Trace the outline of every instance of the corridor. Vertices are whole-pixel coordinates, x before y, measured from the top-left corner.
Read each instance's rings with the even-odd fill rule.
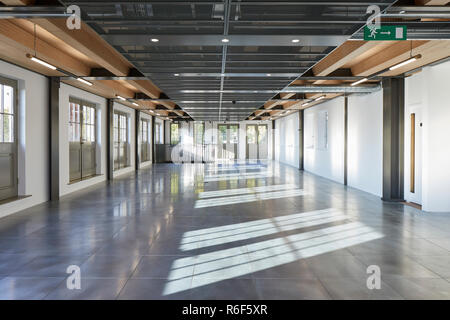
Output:
[[[273,161],[237,162],[228,161],[222,163],[200,164],[156,164],[135,174],[124,175],[110,183],[104,182],[71,194],[56,202],[45,203],[0,220],[0,299],[328,299],[450,299],[450,215],[443,213],[425,213],[405,204],[384,202],[378,197]],[[68,266],[80,266],[81,290],[69,290],[67,284]],[[381,290],[369,290],[367,267],[376,265],[381,270]]]

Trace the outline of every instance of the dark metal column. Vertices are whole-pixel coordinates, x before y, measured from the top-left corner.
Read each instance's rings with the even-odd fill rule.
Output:
[[[304,170],[304,110],[300,110],[299,113],[299,168],[300,170]]]
[[[163,139],[163,143],[166,144],[167,144],[166,133],[166,122],[164,119],[162,122]],[[168,143],[170,144],[170,140]]]
[[[106,152],[107,158],[107,179],[111,181],[114,179],[114,99],[107,99],[107,148]]]
[[[60,109],[59,101],[60,79],[59,77],[50,77],[49,80],[49,153],[50,191],[50,200],[52,201],[59,200],[60,196],[60,172],[59,157],[60,153],[59,146],[59,107]]]
[[[156,153],[155,136],[155,129],[156,131],[155,125],[156,127],[155,121],[155,117],[153,116],[151,116],[152,131],[151,132],[151,141],[152,159],[152,163],[156,163],[156,156],[155,158]]]
[[[404,108],[404,79],[400,78],[388,78],[383,80],[383,200],[388,201],[404,201]]]
[[[275,156],[276,148],[275,144],[276,142],[276,122],[274,119],[272,122],[272,160],[276,161],[276,154]]]
[[[139,142],[140,122],[140,112],[139,110],[135,110],[135,169],[137,172],[140,168],[140,162]]]
[[[348,185],[348,96],[345,96],[344,101],[344,185]]]

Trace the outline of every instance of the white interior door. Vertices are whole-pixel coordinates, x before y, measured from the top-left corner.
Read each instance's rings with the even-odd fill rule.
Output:
[[[409,127],[410,125],[410,169],[409,173],[410,177],[409,193],[409,201],[418,204],[422,205],[422,168],[423,146],[423,119],[422,110],[420,107],[410,108]]]

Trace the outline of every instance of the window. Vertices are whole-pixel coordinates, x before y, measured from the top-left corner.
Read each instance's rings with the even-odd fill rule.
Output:
[[[128,116],[124,113],[115,111],[113,120],[114,128],[114,170],[118,170],[129,166],[129,152],[128,129]]]
[[[18,164],[17,159],[18,152],[17,135],[17,83],[16,81],[0,77],[0,200],[16,197],[18,194],[18,174],[17,168]]]
[[[204,124],[202,123],[195,123],[194,126],[194,143],[199,145],[203,145],[204,143]]]
[[[15,136],[14,132],[15,128],[14,122],[15,118],[14,97],[14,87],[8,85],[0,84],[0,97],[1,101],[0,110],[0,143],[15,143]]]
[[[170,126],[170,141],[171,145],[175,145],[179,143],[180,142],[179,125],[178,123],[171,123]]]
[[[74,182],[95,176],[97,172],[96,157],[97,146],[96,129],[96,109],[95,104],[72,97],[69,100],[69,158],[70,182]]]
[[[155,138],[155,144],[163,144],[162,134],[161,129],[161,124],[159,123],[155,123],[155,135],[154,140]]]
[[[145,162],[150,160],[150,155],[149,134],[149,130],[150,124],[149,126],[149,121],[141,118],[140,123],[140,139],[141,147],[140,152],[141,162]]]

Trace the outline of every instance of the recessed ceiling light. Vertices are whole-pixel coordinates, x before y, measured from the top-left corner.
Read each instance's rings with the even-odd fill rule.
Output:
[[[293,38],[292,43],[298,43],[301,41],[298,39],[294,39]]]
[[[152,38],[151,41],[152,42],[156,43],[159,42],[159,39],[156,38]]]
[[[273,75],[269,73],[268,72],[267,76],[270,77]]]
[[[398,13],[403,14],[407,12],[404,10],[402,10]]]
[[[173,75],[177,77],[181,75],[177,73],[176,73]]]
[[[94,85],[92,83],[81,78],[77,78],[77,82],[78,81],[89,86],[90,86]]]
[[[226,38],[225,38],[221,40],[223,43],[228,43],[230,40]]]

